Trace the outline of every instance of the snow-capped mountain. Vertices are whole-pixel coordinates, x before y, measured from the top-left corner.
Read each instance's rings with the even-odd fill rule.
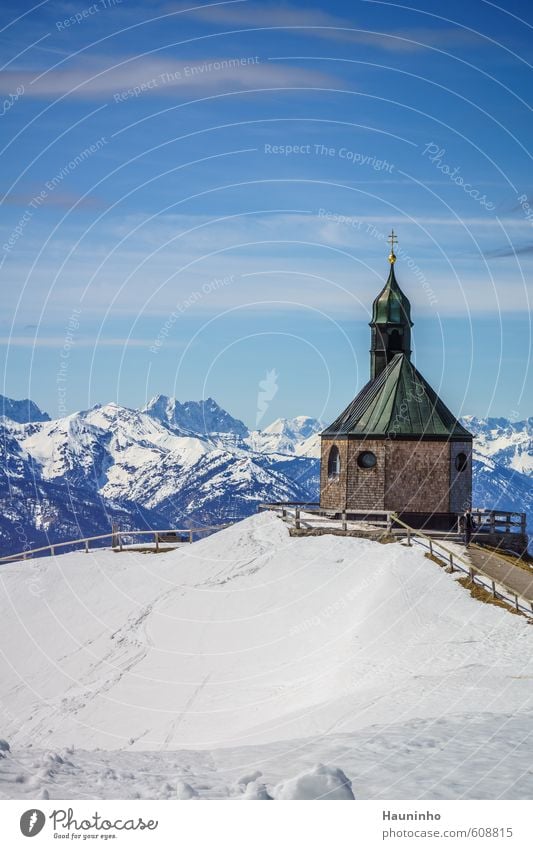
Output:
[[[32,401],[28,399],[20,400],[13,400],[0,394],[0,416],[5,416],[11,420],[21,423],[45,421],[51,420],[48,414],[40,410],[38,406]]]
[[[126,528],[189,526],[193,524],[218,524],[252,514],[262,500],[313,500],[318,488],[318,461],[289,454],[271,454],[253,449],[248,443],[249,432],[244,424],[219,407],[213,399],[182,404],[165,396],[157,396],[140,412],[111,402],[58,419],[22,423],[7,418],[1,419],[3,457],[0,499],[5,511],[0,522],[1,551],[8,553],[43,544],[48,540],[57,541],[106,532],[114,519]]]
[[[214,399],[210,398],[204,401],[189,401],[182,404],[174,398],[163,395],[158,395],[153,398],[142,411],[179,435],[200,435],[212,441],[224,444],[238,444],[239,440],[248,436],[248,429],[243,422],[233,417],[219,406]]]
[[[473,461],[473,503],[478,507],[489,509],[515,510],[521,512],[526,512],[528,516],[529,533],[533,532],[533,488],[531,477],[520,473],[509,467],[496,462],[475,449]]]
[[[112,521],[118,521],[123,528],[182,527],[200,523],[217,524],[251,515],[261,501],[317,501],[319,484],[319,433],[323,426],[321,420],[305,416],[277,420],[262,431],[249,431],[243,422],[231,416],[212,399],[184,403],[160,394],[138,411],[111,402],[52,421],[30,401],[3,400],[3,408],[14,416],[1,418],[0,543],[3,554],[39,545],[108,531]],[[470,416],[463,421],[477,436],[474,466],[474,505],[526,511],[533,517],[531,438],[533,418],[517,424],[503,419],[480,420]]]
[[[526,475],[533,476],[533,417],[520,421],[513,421],[503,418],[494,418],[480,419],[473,416],[463,417],[463,424],[476,436],[476,446],[478,451],[501,465]]]
[[[300,416],[292,419],[281,418],[276,420],[262,431],[251,431],[246,442],[255,450],[264,453],[291,454],[296,456],[320,458],[320,443],[319,434],[326,424],[318,419],[305,416]]]

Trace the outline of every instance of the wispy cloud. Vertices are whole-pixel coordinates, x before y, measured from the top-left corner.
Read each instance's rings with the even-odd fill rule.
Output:
[[[516,256],[533,255],[533,244],[526,244],[528,245],[512,246],[514,245],[493,249],[484,253],[486,257],[495,258],[515,257]]]
[[[74,209],[79,210],[80,208],[103,209],[107,205],[104,200],[95,196],[84,196],[79,194],[68,192],[50,193],[42,202],[43,206],[54,207],[62,209]],[[28,207],[38,193],[42,189],[39,186],[34,193],[16,194],[11,194],[6,196],[2,203],[6,206]]]
[[[288,27],[301,35],[330,40],[363,44],[393,52],[411,52],[423,50],[428,47],[451,48],[480,44],[484,41],[481,36],[460,27],[415,28],[375,32],[363,27],[359,28],[355,22],[318,9],[306,9],[285,4],[260,5],[244,2],[227,5],[214,6],[208,5],[187,11],[187,15],[208,24],[249,27]],[[185,4],[169,7],[181,12],[186,10]]]
[[[121,100],[141,96],[175,97],[177,89],[187,95],[232,90],[280,88],[292,86],[313,87],[330,86],[336,79],[322,72],[265,61],[258,56],[245,56],[207,57],[184,63],[162,57],[126,57],[120,60],[102,56],[78,60],[71,66],[52,69],[44,72],[23,70],[0,73],[0,92],[8,93],[23,85],[26,97],[56,97],[67,94],[79,98],[90,98],[115,95]]]
[[[159,316],[162,322],[176,310],[181,323],[186,317],[214,315],[231,310],[237,315],[304,309],[336,316],[350,314],[365,320],[368,308],[387,275],[389,247],[386,240],[392,221],[388,215],[321,215],[315,210],[235,217],[214,221],[206,216],[162,215],[145,223],[138,215],[115,216],[92,242],[78,248],[63,268],[59,269],[72,244],[66,229],[50,254],[43,255],[28,281],[26,265],[13,255],[6,270],[6,311],[25,288],[18,320],[35,323],[45,293],[50,316],[65,309],[65,304],[83,305],[83,321],[98,323],[109,311],[109,321],[135,316],[150,321]],[[422,287],[420,273],[438,297],[438,314],[457,315],[469,310],[481,314],[517,311],[528,307],[521,270],[513,258],[501,259],[492,277],[464,227],[471,228],[472,235],[488,247],[503,242],[504,234],[495,232],[497,221],[466,218],[461,223],[430,215],[424,221],[430,232],[426,233],[418,224],[402,221],[398,273],[420,315],[436,312]],[[126,342],[121,331],[112,330],[105,344],[146,346],[142,340]],[[50,331],[37,343],[44,347],[56,347],[63,340]],[[34,334],[21,332],[13,345],[32,345]],[[88,325],[79,346],[95,344]],[[528,236],[522,232],[519,238],[525,244]],[[25,249],[32,254],[30,242]],[[75,227],[72,238],[79,236]]]

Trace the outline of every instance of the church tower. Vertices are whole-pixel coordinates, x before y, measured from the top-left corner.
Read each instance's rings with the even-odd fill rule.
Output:
[[[389,240],[391,244],[391,251],[389,256],[390,270],[387,282],[373,303],[371,327],[371,348],[370,375],[372,379],[377,377],[391,361],[396,354],[402,353],[410,358],[411,352],[411,329],[410,304],[407,298],[401,290],[396,280],[394,266],[396,259],[394,251],[394,244],[398,241],[393,229]]]
[[[370,380],[340,415],[321,435],[321,460],[320,505],[325,509],[358,513],[369,511],[395,511],[413,526],[453,527],[457,516],[471,506],[472,488],[472,436],[446,406],[411,361],[411,319],[409,302],[396,280],[394,246],[397,240],[393,230],[391,235],[390,270],[386,284],[373,303],[371,323]]]

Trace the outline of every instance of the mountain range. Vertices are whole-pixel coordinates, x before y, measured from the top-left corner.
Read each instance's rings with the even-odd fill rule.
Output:
[[[53,420],[30,400],[16,401],[0,396],[2,439],[0,449],[0,549],[6,554],[54,542],[107,532],[114,521],[123,529],[166,528],[225,523],[254,514],[260,501],[317,501],[319,481],[319,434],[325,423],[307,416],[276,420],[263,430],[252,431],[211,399],[184,402],[159,394],[140,411],[109,403]],[[476,506],[533,512],[533,417],[521,422],[469,416],[462,421],[476,435],[474,463],[474,502]]]

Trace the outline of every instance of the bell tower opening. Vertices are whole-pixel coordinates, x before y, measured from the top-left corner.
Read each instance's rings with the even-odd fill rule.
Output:
[[[395,275],[394,265],[396,261],[394,246],[398,241],[393,229],[389,238],[391,245],[389,258],[390,273],[386,284],[373,303],[371,327],[371,360],[370,365],[371,379],[377,378],[396,354],[402,353],[410,359],[411,353],[411,330],[410,305],[409,301],[398,285]]]

